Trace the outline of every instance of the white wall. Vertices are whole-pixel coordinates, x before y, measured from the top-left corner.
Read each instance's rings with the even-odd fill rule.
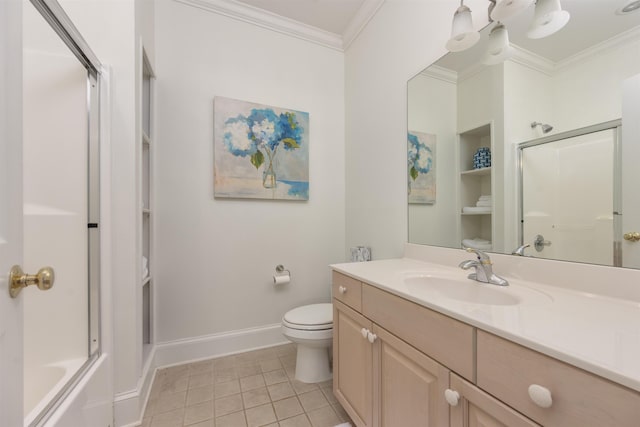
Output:
[[[449,36],[451,19],[456,5],[445,1],[419,1],[387,0],[345,53],[346,105],[346,210],[347,248],[363,244],[371,246],[374,259],[401,256],[407,237],[406,117],[407,111],[406,84],[409,79],[445,53],[444,44]]]
[[[408,116],[408,130],[436,134],[436,204],[408,204],[410,242],[415,243],[430,244],[438,246],[456,247],[456,233],[451,231],[456,229],[456,217],[455,183],[457,178],[453,174],[454,170],[448,165],[454,165],[455,157],[457,106],[456,85],[454,81],[447,81],[420,73],[409,81],[407,90]]]
[[[504,234],[504,250],[508,252],[520,246],[519,235],[519,226],[518,181],[519,171],[517,167],[517,144],[539,137],[543,135],[539,126],[532,130],[531,125],[534,121],[556,125],[554,114],[555,103],[553,93],[552,76],[513,61],[505,61],[504,66],[504,135],[505,140],[504,149],[503,185],[504,191],[504,219],[501,224]]]
[[[343,53],[173,1],[158,1],[156,8],[157,138],[154,147],[156,151],[156,330],[158,343],[277,323],[286,311],[301,304],[330,301],[330,274],[328,264],[344,261],[345,222],[344,217],[344,62]],[[310,193],[308,202],[213,199],[213,99],[216,95],[305,111],[310,114]],[[280,288],[273,288],[272,277],[276,264],[282,264],[292,272],[292,282]]]
[[[606,50],[598,54],[564,66],[554,75],[552,84],[554,107],[554,132],[570,130],[620,118],[622,114],[621,108],[622,92],[622,82],[640,72],[640,42],[636,41],[623,44],[614,48]]]

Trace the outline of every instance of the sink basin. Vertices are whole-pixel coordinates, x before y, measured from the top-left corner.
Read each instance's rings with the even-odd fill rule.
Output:
[[[529,288],[518,286],[501,287],[490,284],[482,283],[466,278],[451,278],[434,275],[415,275],[403,279],[410,291],[424,295],[429,294],[438,297],[467,303],[484,305],[505,306],[545,302],[550,302],[551,298],[545,294]]]

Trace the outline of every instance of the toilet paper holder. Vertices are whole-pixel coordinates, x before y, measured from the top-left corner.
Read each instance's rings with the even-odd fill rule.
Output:
[[[286,271],[286,273],[290,278],[291,276],[291,272],[287,269],[285,269],[283,265],[277,265],[275,268],[276,272],[280,274],[284,274]]]

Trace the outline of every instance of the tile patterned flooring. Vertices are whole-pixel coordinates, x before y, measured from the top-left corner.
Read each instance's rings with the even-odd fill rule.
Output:
[[[332,381],[316,384],[305,384],[294,379],[296,356],[295,344],[288,344],[280,346],[165,368],[157,372],[144,415],[142,427],[260,427],[332,427],[351,420],[332,394]]]

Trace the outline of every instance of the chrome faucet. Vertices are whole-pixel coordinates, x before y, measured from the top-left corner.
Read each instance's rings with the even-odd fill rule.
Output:
[[[525,256],[524,252],[526,248],[530,247],[532,245],[528,244],[525,244],[520,246],[511,253],[512,255]]]
[[[468,274],[468,278],[474,280],[485,283],[488,283],[500,286],[508,286],[509,284],[507,280],[496,275],[492,270],[492,262],[487,254],[480,250],[470,248],[466,248],[467,252],[472,252],[476,254],[478,260],[466,260],[460,263],[458,266],[464,270],[475,268],[475,273]]]

